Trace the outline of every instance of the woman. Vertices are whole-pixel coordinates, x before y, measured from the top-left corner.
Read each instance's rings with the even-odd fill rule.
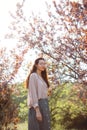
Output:
[[[46,67],[46,63],[44,59],[45,58],[39,58],[37,59],[36,59],[31,72],[30,73],[27,79],[27,87],[29,88],[28,95],[28,100],[29,112],[28,129],[29,130],[48,130],[52,129],[50,127],[50,116],[48,102],[47,97],[48,97],[47,93],[48,91],[49,85],[47,77]]]

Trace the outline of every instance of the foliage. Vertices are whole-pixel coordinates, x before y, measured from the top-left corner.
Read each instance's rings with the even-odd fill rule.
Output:
[[[82,4],[75,2],[71,2],[67,0],[62,0],[58,3],[56,0],[52,1],[52,5],[51,5],[47,3],[47,12],[48,16],[46,20],[45,20],[38,16],[32,15],[33,16],[28,18],[24,15],[23,10],[24,3],[27,0],[23,0],[22,4],[17,3],[17,9],[15,17],[14,15],[14,20],[11,27],[10,28],[14,31],[13,35],[10,35],[10,37],[14,37],[18,38],[20,43],[21,43],[20,48],[24,47],[20,54],[16,55],[15,55],[13,50],[11,54],[14,57],[16,62],[11,62],[14,69],[13,69],[9,75],[5,68],[9,69],[9,65],[7,68],[5,64],[1,64],[3,69],[4,68],[2,72],[0,76],[1,77],[2,76],[1,82],[2,81],[7,81],[5,82],[11,81],[17,72],[20,67],[20,60],[22,64],[24,54],[25,54],[29,46],[29,48],[33,48],[35,47],[39,49],[44,53],[48,55],[50,61],[50,56],[53,60],[52,61],[52,74],[50,71],[49,73],[54,75],[55,73],[56,79],[53,81],[57,81],[60,80],[60,83],[66,81],[70,81],[75,82],[82,83],[82,87],[81,88],[77,87],[76,92],[74,88],[74,92],[70,86],[66,85],[66,87],[62,85],[58,88],[56,89],[55,89],[52,100],[53,101],[51,106],[52,106],[51,111],[52,109],[52,121],[55,123],[51,124],[56,128],[55,124],[57,123],[55,122],[60,122],[60,124],[64,123],[64,124],[67,128],[71,126],[76,119],[80,119],[86,120],[84,119],[85,115],[87,118],[87,114],[86,107],[87,107],[86,102],[87,96],[86,98],[87,91],[86,87],[87,83],[87,18],[86,16],[87,12],[87,8],[85,0],[83,0]],[[19,107],[23,108],[25,107],[24,103]],[[5,63],[9,63],[7,62],[9,58],[5,59]],[[6,78],[5,72],[7,72],[7,76]],[[59,88],[63,87],[62,89]],[[21,114],[23,114],[22,111]],[[23,117],[23,115],[20,116]]]
[[[52,127],[55,128],[56,128],[58,124],[59,126],[60,124],[65,127],[63,128],[66,129],[70,129],[75,128],[81,130],[85,128],[86,130],[87,128],[86,122],[87,120],[87,100],[84,105],[84,103],[79,97],[79,91],[75,88],[73,84],[69,83],[65,84],[62,84],[57,87],[53,92],[52,98],[51,96],[50,99],[50,107],[51,115]]]
[[[28,112],[27,99],[27,91],[25,87],[24,89],[24,82],[20,84],[20,83],[15,84],[15,87],[17,90],[16,94],[17,93],[16,95],[14,94],[13,93],[12,97],[17,105],[18,105],[18,117],[20,120],[20,122],[24,122],[24,121],[28,120]]]
[[[23,61],[22,55],[23,57],[24,55],[25,54],[28,48],[27,47],[26,51],[24,50],[18,45],[18,50],[14,49],[9,51],[5,48],[0,48],[0,130],[4,130],[3,129],[7,130],[11,130],[15,129],[16,130],[16,125],[19,120],[18,115],[18,111],[17,104],[15,104],[14,100],[12,98],[12,94],[15,93],[16,95],[16,89],[12,84],[14,83],[14,79],[19,69],[20,68]]]
[[[28,128],[28,123],[26,122],[22,123],[19,123],[17,129],[18,130],[27,130]]]
[[[19,41],[26,43],[25,45],[28,44],[28,46],[31,46],[31,48],[37,47],[39,49],[44,53],[48,55],[54,59],[54,64],[56,64],[59,76],[60,76],[60,79],[67,80],[82,82],[86,84],[87,62],[87,36],[86,17],[87,9],[84,2],[82,4],[75,2],[70,2],[67,0],[61,0],[61,2],[56,1],[54,0],[50,5],[47,1],[47,20],[43,19],[39,16],[32,15],[32,17],[28,17],[28,18],[24,15],[23,8],[24,4],[26,1],[26,0],[21,3],[23,4],[18,3],[17,5],[17,9],[14,21],[14,25],[10,26],[11,29],[14,30],[13,35],[16,30],[16,33],[19,37]],[[22,26],[21,27],[21,22],[24,22],[24,25]],[[19,33],[20,31],[20,35]]]
[[[17,106],[14,102],[11,97],[11,94],[13,90],[6,85],[7,84],[2,84],[0,87],[0,130],[5,130],[3,129],[8,130],[16,130],[17,128],[17,126],[16,126],[19,120],[18,117],[18,111]]]
[[[24,55],[26,54],[28,49],[26,45],[26,49],[24,51],[23,48],[23,43],[21,47],[19,43],[16,47],[17,48],[11,49],[13,50],[7,51],[9,50],[5,48],[1,48],[0,51],[0,82],[3,83],[1,82],[6,82],[6,84],[13,83],[14,80],[16,75],[18,72],[18,71],[20,68],[22,64]]]

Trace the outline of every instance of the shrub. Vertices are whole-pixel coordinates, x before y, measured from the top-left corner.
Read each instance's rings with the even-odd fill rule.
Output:
[[[2,83],[1,85],[0,83],[0,130],[5,130],[3,129],[8,130],[16,130],[17,126],[16,128],[16,125],[19,119],[18,118],[18,111],[17,106],[14,102],[11,96],[12,92],[13,92],[12,88],[7,85],[6,83]]]
[[[27,100],[27,89],[24,88],[24,83],[18,83],[15,85],[16,91],[17,89],[17,94],[15,94],[17,95],[13,94],[13,98],[15,102],[18,106],[18,116],[20,120],[20,122],[24,122],[24,121],[28,120],[28,113]]]
[[[63,84],[57,87],[53,92],[52,98],[51,96],[50,99],[49,103],[50,105],[51,117],[52,127],[55,128],[56,128],[58,124],[62,126],[66,129],[68,130],[69,129],[75,128],[80,130],[85,129],[87,129],[87,124],[86,126],[87,118],[87,105],[86,101],[84,105],[84,101],[83,103],[82,98],[79,97],[79,94],[78,89],[73,89],[73,84],[69,83],[65,84]]]

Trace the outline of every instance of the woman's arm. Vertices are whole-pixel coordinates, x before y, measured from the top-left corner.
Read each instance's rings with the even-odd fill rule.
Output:
[[[37,120],[42,121],[42,117],[41,113],[39,109],[38,101],[37,88],[37,80],[35,74],[31,74],[29,81],[29,91],[30,105],[31,103],[36,112],[36,116]]]
[[[33,72],[30,76],[29,83],[29,93],[30,105],[32,105],[34,108],[38,106],[38,101],[37,88],[37,81],[36,77],[34,73]]]

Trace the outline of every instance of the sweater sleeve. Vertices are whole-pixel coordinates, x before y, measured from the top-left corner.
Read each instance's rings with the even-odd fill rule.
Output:
[[[29,84],[29,95],[30,105],[34,107],[34,108],[38,106],[38,101],[37,88],[37,81],[35,73],[33,73],[30,75]]]

